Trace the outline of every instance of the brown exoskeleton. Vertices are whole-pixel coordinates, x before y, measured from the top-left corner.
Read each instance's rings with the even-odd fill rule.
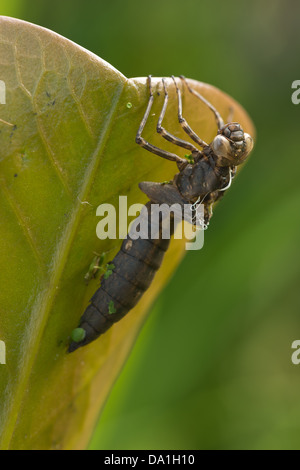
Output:
[[[213,113],[217,122],[218,130],[217,135],[209,145],[203,141],[192,129],[182,115],[182,104],[181,93],[175,78],[172,77],[176,89],[178,100],[178,120],[183,129],[188,135],[202,150],[189,142],[178,138],[166,131],[162,125],[168,102],[168,93],[165,80],[162,79],[164,90],[164,101],[157,125],[157,132],[167,140],[178,146],[185,148],[191,152],[189,159],[182,158],[175,154],[156,147],[148,142],[141,136],[150,113],[154,98],[151,82],[151,76],[149,76],[149,98],[148,105],[136,136],[136,143],[147,150],[163,158],[176,162],[179,171],[170,183],[163,183],[143,182],[139,184],[140,189],[149,197],[149,201],[146,205],[147,209],[147,223],[151,226],[151,205],[165,203],[169,205],[178,203],[182,206],[186,204],[194,205],[201,201],[204,205],[204,221],[208,224],[212,214],[212,206],[230,186],[237,166],[244,162],[253,147],[253,141],[250,135],[244,132],[239,123],[231,122],[225,124],[219,112],[200,94],[190,86],[183,76],[179,78],[184,81],[190,92],[206,104]],[[160,266],[170,240],[162,237],[161,233],[162,229],[160,224],[158,238],[138,239],[132,238],[130,231],[123,243],[120,250],[111,262],[112,267],[109,277],[102,279],[100,287],[92,298],[80,321],[80,327],[84,332],[83,339],[77,342],[73,340],[68,348],[70,352],[91,342],[105,332],[116,322],[125,316],[136,304],[142,295],[148,288],[157,270]]]

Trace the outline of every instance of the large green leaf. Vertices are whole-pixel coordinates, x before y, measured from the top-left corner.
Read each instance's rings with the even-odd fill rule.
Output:
[[[0,420],[2,449],[80,449],[85,448],[101,408],[114,381],[131,348],[151,303],[172,273],[184,253],[184,240],[173,241],[164,262],[151,287],[134,310],[96,342],[71,354],[66,353],[71,333],[99,282],[93,278],[87,285],[85,277],[96,254],[106,253],[106,260],[111,259],[119,248],[121,240],[99,240],[96,236],[96,208],[104,201],[118,206],[118,195],[128,195],[128,204],[147,200],[138,188],[138,182],[145,180],[162,181],[173,177],[177,166],[147,152],[136,145],[135,135],[147,104],[148,94],[146,78],[128,79],[106,62],[75,44],[48,30],[16,19],[0,17],[0,78],[6,85],[6,103],[0,105],[0,338],[6,345],[6,365],[0,363]],[[189,122],[203,139],[211,141],[217,130],[211,111],[183,89],[184,109]],[[233,105],[235,117],[249,133],[253,132],[252,124],[245,112],[234,100],[214,87],[193,81],[193,86],[215,104],[224,116]],[[174,151],[172,146],[154,132],[163,97],[156,93],[153,111],[145,132],[145,137],[158,146]],[[184,137],[177,121],[175,89],[169,80],[170,102],[164,124],[173,134]],[[162,91],[160,79],[154,79],[155,91]]]

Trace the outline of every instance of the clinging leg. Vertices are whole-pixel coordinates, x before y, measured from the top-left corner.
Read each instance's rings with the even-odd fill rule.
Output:
[[[181,75],[179,79],[183,80],[187,87],[190,93],[194,94],[197,98],[199,98],[202,102],[208,106],[210,110],[214,113],[218,128],[219,129],[223,127],[224,126],[224,122],[220,114],[212,104],[208,101],[199,93],[195,90],[190,87],[185,77]]]
[[[162,127],[162,122],[165,115],[166,110],[168,102],[168,93],[165,82],[165,80],[163,77],[162,81],[164,89],[164,94],[165,94],[163,106],[157,125],[157,132],[162,135],[165,139],[174,144],[189,150],[193,152],[199,152],[199,150],[191,143],[176,137],[166,131],[164,127]]]
[[[227,123],[231,123],[233,122],[234,110],[234,109],[231,105],[229,108],[229,112],[227,118]]]
[[[209,146],[206,142],[199,138],[199,137],[192,129],[188,124],[186,120],[183,118],[182,113],[182,102],[181,93],[174,76],[172,76],[175,85],[178,98],[178,120],[183,129],[191,138],[193,140],[199,145],[203,148]]]
[[[150,94],[148,104],[143,118],[139,127],[138,131],[136,135],[136,143],[147,150],[161,157],[179,163],[177,164],[182,164],[186,163],[186,159],[184,159],[170,152],[161,149],[153,145],[148,142],[141,136],[150,113],[154,98],[153,95],[151,83],[151,76],[148,77],[149,83],[149,90]]]

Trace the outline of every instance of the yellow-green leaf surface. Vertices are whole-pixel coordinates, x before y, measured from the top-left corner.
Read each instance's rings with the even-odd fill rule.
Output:
[[[99,283],[99,279],[85,280],[95,254],[106,253],[105,262],[111,260],[120,246],[121,240],[99,240],[96,235],[96,208],[103,203],[118,205],[119,195],[128,195],[128,204],[147,201],[138,188],[138,182],[145,180],[162,181],[172,178],[177,171],[175,164],[161,159],[140,148],[135,142],[135,135],[147,104],[148,94],[146,78],[128,79],[106,62],[72,42],[44,28],[11,18],[0,17],[0,79],[5,85],[5,103],[0,104],[0,337],[6,346],[6,364],[0,364],[0,440],[2,449],[82,449],[86,447],[100,410],[134,342],[149,307],[178,264],[184,252],[184,240],[173,241],[164,262],[151,287],[134,310],[95,342],[71,354],[66,353],[70,335]],[[184,114],[197,133],[210,142],[217,131],[212,113],[203,104],[183,89]],[[235,120],[239,120],[246,131],[253,133],[252,124],[245,112],[232,98],[215,88],[192,80],[193,86],[216,105],[225,118],[233,105]],[[174,152],[175,148],[154,132],[163,100],[161,79],[154,79],[155,102],[144,136],[154,144]],[[183,137],[182,131],[177,121],[176,95],[171,79],[168,84],[171,99],[163,125],[174,134]]]

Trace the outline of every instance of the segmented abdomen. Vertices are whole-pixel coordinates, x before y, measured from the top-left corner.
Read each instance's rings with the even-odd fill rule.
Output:
[[[93,296],[90,304],[85,311],[81,318],[79,327],[84,329],[86,333],[84,339],[80,342],[71,342],[69,349],[70,352],[93,341],[106,331],[116,322],[120,320],[133,308],[150,285],[156,272],[160,266],[164,255],[169,245],[170,239],[163,239],[161,231],[161,221],[160,219],[159,230],[159,238],[139,239],[132,239],[129,233],[122,243],[120,250],[110,264],[114,266],[112,272],[107,279],[102,278],[100,287]],[[145,205],[148,209],[151,205],[150,201]],[[148,226],[151,227],[150,218],[148,218]]]

